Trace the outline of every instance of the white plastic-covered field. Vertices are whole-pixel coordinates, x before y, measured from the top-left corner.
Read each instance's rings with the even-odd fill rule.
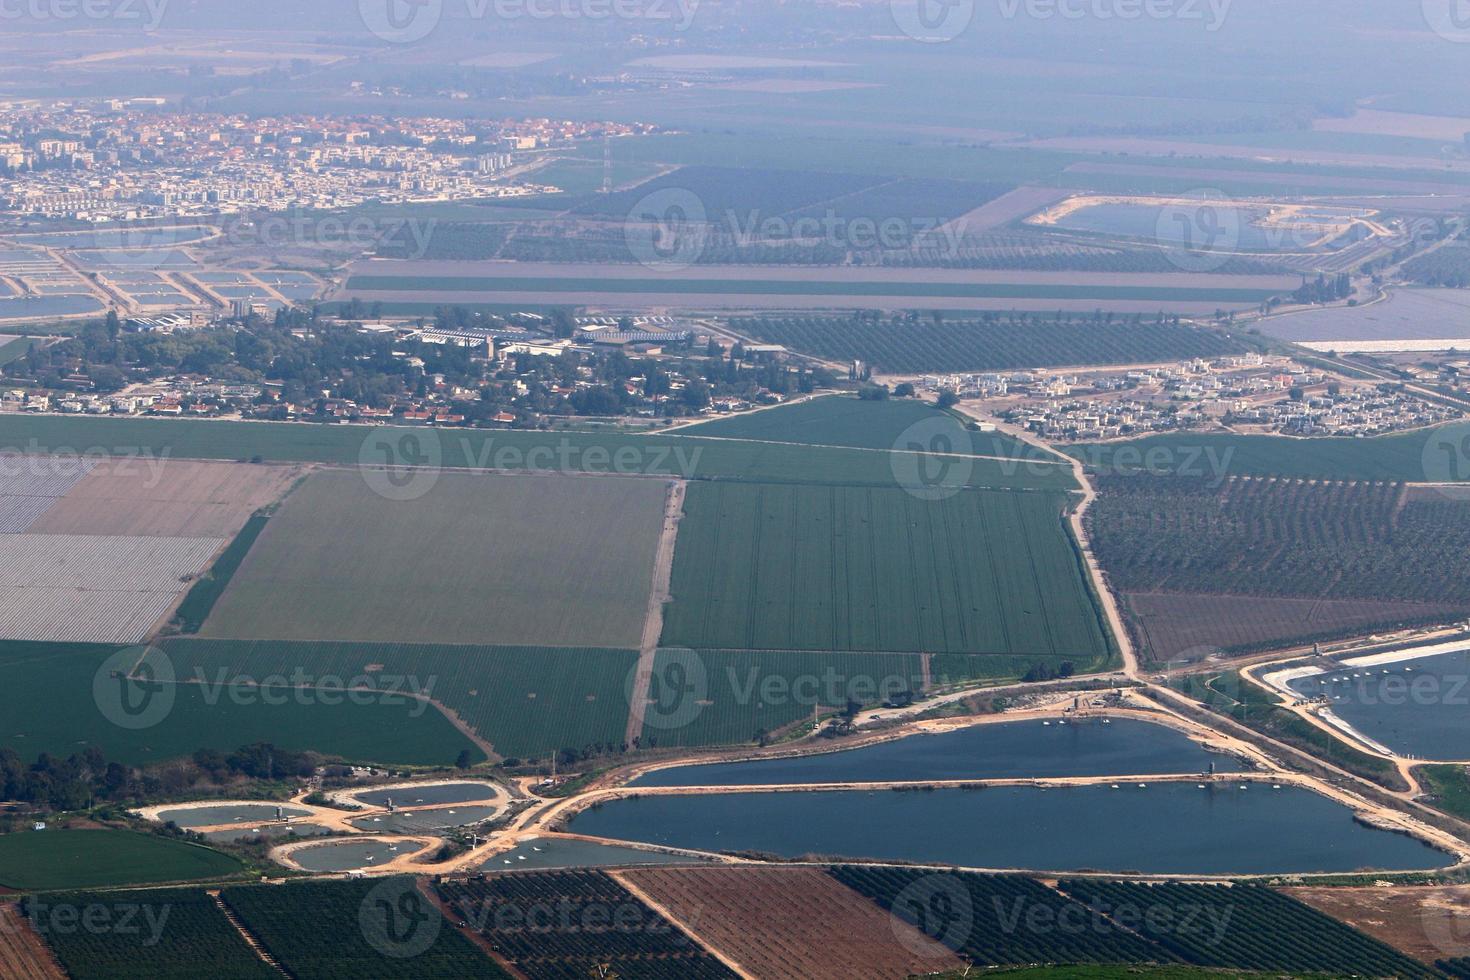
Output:
[[[95,466],[95,460],[79,457],[35,456],[0,454],[0,534],[15,534],[25,531],[60,499],[75,487]]]
[[[224,543],[221,538],[111,537],[80,535],[0,534],[0,639],[67,642],[136,643],[145,640]]]

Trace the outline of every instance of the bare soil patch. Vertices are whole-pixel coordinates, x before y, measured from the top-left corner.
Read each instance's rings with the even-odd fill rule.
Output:
[[[1298,887],[1281,889],[1289,896],[1303,902],[1428,964],[1437,960],[1470,956],[1470,886],[1438,886],[1434,887]]]
[[[0,976],[9,980],[65,980],[66,975],[50,951],[14,903],[2,903],[0,907]]]
[[[841,980],[856,976],[906,976],[958,969],[964,965],[953,953],[816,868],[709,867],[628,870],[617,874],[668,910],[700,941],[750,975],[775,980],[814,978]]]
[[[252,512],[279,499],[302,472],[300,467],[172,460],[109,460],[99,464],[28,529],[33,533],[115,536],[230,538],[238,532]]]

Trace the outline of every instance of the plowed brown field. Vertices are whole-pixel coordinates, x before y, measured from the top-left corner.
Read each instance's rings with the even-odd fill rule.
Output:
[[[886,977],[897,978],[963,968],[963,964],[952,952],[815,868],[709,867],[628,870],[615,875],[659,905],[698,940],[749,975],[766,980],[817,978]]]

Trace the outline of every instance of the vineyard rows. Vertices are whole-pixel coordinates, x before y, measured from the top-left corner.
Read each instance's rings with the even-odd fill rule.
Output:
[[[127,893],[78,893],[50,896],[29,901],[28,915],[73,980],[193,980],[204,976],[226,980],[267,980],[280,977],[248,945],[215,902],[203,889],[169,889]],[[109,929],[67,928],[63,917],[71,911],[86,912]]]
[[[885,909],[979,965],[1170,962],[1175,959],[1160,948],[1090,913],[1068,898],[1034,879],[1016,875],[991,875],[889,867],[839,866],[830,869],[838,880],[876,902]]]
[[[1107,912],[1123,909],[1155,912],[1130,918],[1130,925],[1186,962],[1198,965],[1260,971],[1285,971],[1339,975],[1417,977],[1433,976],[1432,971],[1388,946],[1304,904],[1265,887],[1111,882],[1087,879],[1061,882],[1061,888],[1082,902]]]
[[[1245,352],[1246,348],[1222,333],[1180,324],[1175,318],[1145,318],[1141,315],[1061,319],[1044,315],[1002,314],[973,320],[889,320],[866,317],[811,316],[740,318],[731,323],[737,333],[837,361],[860,360],[891,373],[996,371],[1055,366],[1140,363],[1217,357]]]
[[[643,903],[611,877],[599,871],[557,871],[446,881],[437,886],[442,900],[464,921],[490,941],[493,947],[531,980],[597,976],[600,967],[611,967],[607,974],[661,980],[723,980],[734,975],[671,923]]]
[[[1426,603],[1470,603],[1470,505],[1447,498],[1405,493],[1401,485],[1385,483],[1314,483],[1233,477],[1216,486],[1209,481],[1176,477],[1106,475],[1097,479],[1099,498],[1086,517],[1094,548],[1115,587],[1126,592],[1179,592],[1324,598],[1396,600]]]

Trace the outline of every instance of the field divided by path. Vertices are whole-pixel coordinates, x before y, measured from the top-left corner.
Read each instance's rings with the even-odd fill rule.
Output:
[[[108,760],[130,765],[150,764],[188,756],[203,747],[228,752],[254,742],[269,742],[291,751],[313,750],[355,761],[410,765],[451,765],[461,751],[475,747],[439,713],[405,697],[382,697],[357,705],[338,695],[331,704],[324,698],[279,698],[280,704],[264,703],[257,689],[220,686],[238,674],[225,662],[210,662],[205,684],[181,683],[162,696],[171,699],[167,716],[151,727],[133,731],[115,726],[99,708],[96,691],[126,693],[133,703],[150,703],[145,686],[119,678],[105,679],[97,689],[97,674],[119,648],[107,645],[0,642],[0,714],[5,720],[0,746],[16,750],[27,764],[44,752],[63,759],[93,746],[102,747]],[[176,677],[195,681],[194,662],[175,657]]]
[[[197,670],[212,678],[220,670],[257,679],[301,671],[312,677],[374,677],[385,687],[391,680],[412,681],[470,726],[502,756],[545,758],[561,748],[620,747],[629,712],[627,686],[637,660],[637,650],[373,643],[175,639],[163,644],[179,676],[194,676]],[[392,742],[399,735],[390,729],[369,737],[361,755]],[[432,708],[424,716],[440,717]]]
[[[1067,498],[1059,495],[965,492],[940,500],[924,500],[899,490],[735,484],[690,485],[674,566],[673,601],[666,614],[664,645],[706,649],[830,650],[1071,656],[1086,662],[1107,654],[1096,610],[1082,580],[1076,551],[1062,527]]]

